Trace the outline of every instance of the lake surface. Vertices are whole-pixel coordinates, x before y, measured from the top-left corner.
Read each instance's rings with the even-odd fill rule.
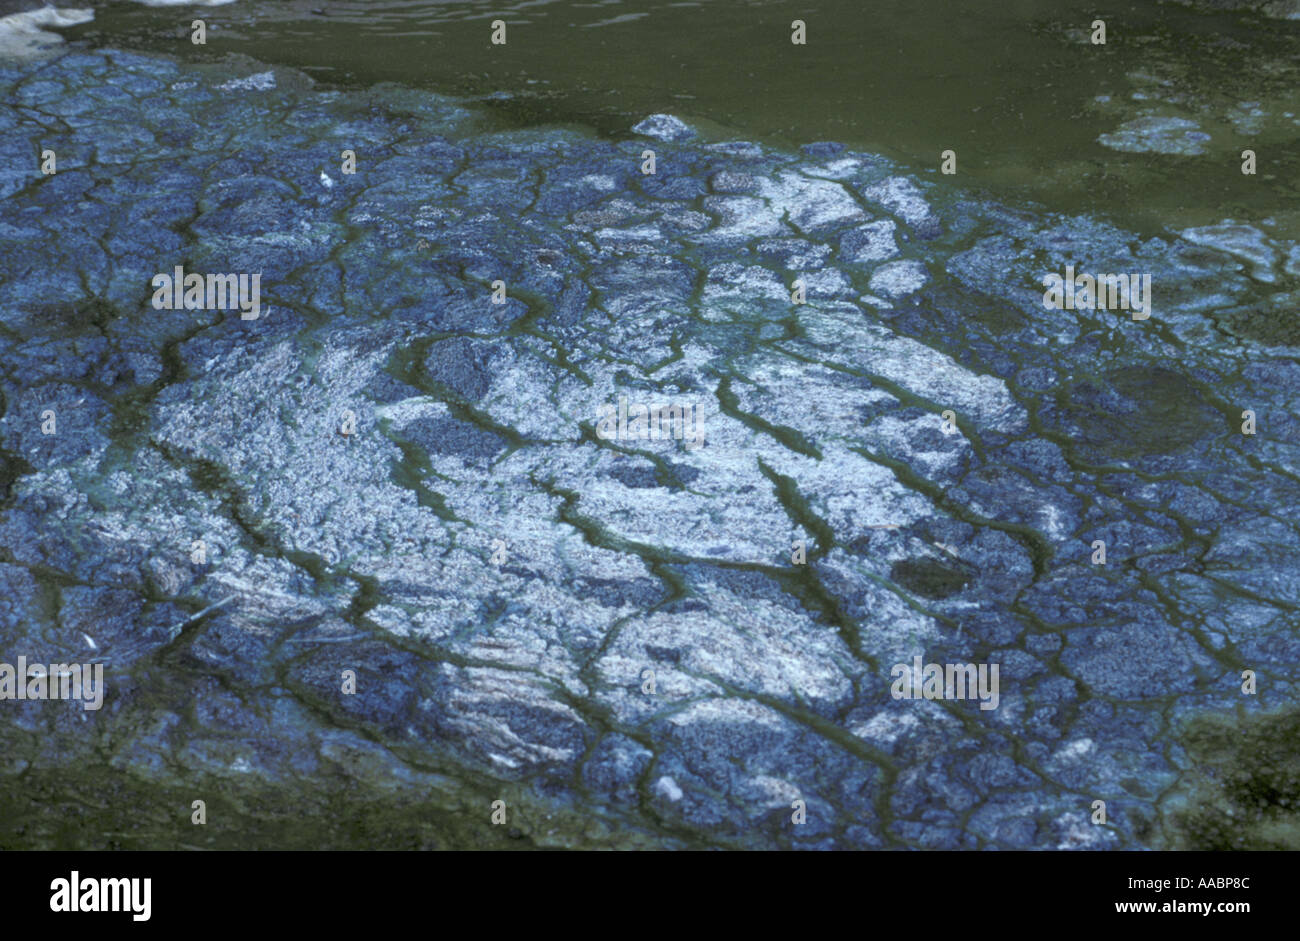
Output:
[[[1260,224],[1279,236],[1300,234],[1300,69],[1300,20],[1172,3],[1083,4],[1069,0],[971,0],[956,10],[950,0],[816,0],[796,3],[749,0],[721,3],[604,0],[587,4],[533,0],[517,3],[242,1],[214,7],[153,7],[130,3],[94,4],[95,21],[65,31],[70,40],[171,53],[189,61],[239,54],[301,69],[322,82],[353,86],[392,81],[461,96],[489,98],[505,124],[575,121],[619,134],[648,113],[665,111],[732,130],[735,134],[790,146],[830,139],[937,172],[943,150],[955,150],[959,179],[1007,197],[1018,195],[1063,212],[1098,214],[1148,234],[1231,219]],[[206,47],[189,42],[189,23],[200,16],[208,26]],[[1256,149],[1259,169],[1253,177],[1240,173],[1241,151]],[[491,22],[507,23],[507,43],[491,45]],[[806,45],[791,44],[791,21],[806,23]],[[1106,44],[1092,44],[1092,22],[1106,21]]]

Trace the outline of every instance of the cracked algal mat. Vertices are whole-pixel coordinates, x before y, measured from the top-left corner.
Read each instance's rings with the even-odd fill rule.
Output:
[[[0,70],[0,245],[3,648],[49,664],[95,656],[108,666],[105,708],[90,714],[8,702],[0,728],[7,775],[99,763],[165,791],[201,781],[272,790],[330,779],[382,794],[420,793],[451,814],[508,795],[520,835],[538,844],[848,848],[1134,848],[1219,838],[1197,823],[1194,756],[1214,750],[1182,730],[1206,716],[1266,715],[1296,702],[1300,407],[1295,248],[1235,221],[1142,241],[1106,222],[996,205],[875,156],[823,143],[792,154],[748,142],[706,140],[678,117],[656,116],[618,140],[570,129],[498,130],[473,107],[395,86],[327,93],[283,69],[239,74],[111,51],[68,54],[29,74]],[[1072,263],[1080,271],[1151,273],[1151,319],[1043,308],[1041,277]],[[153,309],[150,279],[182,263],[191,272],[261,272],[261,312]],[[923,661],[1000,665],[999,706],[892,696],[891,667]],[[691,406],[705,444],[596,435],[597,415],[622,395],[635,404]],[[1185,127],[1129,129],[1192,146]],[[44,148],[59,155],[55,176],[26,169]],[[1242,696],[1242,671],[1255,671],[1259,694]],[[1257,434],[1240,433],[1244,409],[1257,415]],[[357,153],[356,174],[339,169],[344,149]]]

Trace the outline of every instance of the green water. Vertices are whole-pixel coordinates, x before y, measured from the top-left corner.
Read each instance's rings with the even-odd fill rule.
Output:
[[[913,169],[938,171],[943,150],[956,151],[958,183],[1061,211],[1095,214],[1146,234],[1232,219],[1261,224],[1275,236],[1300,236],[1300,56],[1300,21],[1156,2],[1090,5],[1069,0],[732,0],[724,3],[604,0],[582,3],[539,1],[506,5],[418,0],[375,2],[320,0],[242,1],[218,7],[149,7],[119,2],[96,6],[94,22],[64,31],[69,40],[169,53],[187,60],[213,60],[235,53],[298,68],[324,83],[348,85],[393,81],[487,101],[505,125],[575,120],[617,134],[648,113],[666,110],[740,136],[792,147],[826,139],[894,157]],[[1149,116],[1183,118],[1208,137],[1196,155],[1121,152],[1097,142],[1130,120]],[[1240,153],[1248,146],[1258,152],[1258,174],[1242,175]],[[190,43],[190,23],[202,17],[209,31],[205,47]],[[491,44],[491,22],[499,17],[508,25],[505,45]],[[1107,23],[1106,45],[1090,42],[1091,23],[1099,17]],[[791,21],[806,22],[807,45],[791,43]]]

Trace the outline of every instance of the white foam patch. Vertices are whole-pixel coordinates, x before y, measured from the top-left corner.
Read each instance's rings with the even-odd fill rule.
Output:
[[[813,179],[791,172],[781,172],[777,180],[763,179],[758,180],[760,195],[769,201],[769,210],[779,219],[786,215],[796,227],[805,232],[830,225],[842,225],[865,220],[867,216],[839,183]]]
[[[273,71],[266,71],[238,79],[233,79],[217,86],[220,90],[235,91],[243,90],[266,91],[276,88],[275,76]]]
[[[918,187],[910,180],[904,177],[892,177],[868,187],[862,192],[867,198],[879,203],[896,216],[913,226],[919,225],[931,215],[931,209]]]
[[[0,18],[0,59],[33,59],[48,54],[64,42],[58,34],[46,31],[42,27],[62,28],[92,21],[95,17],[91,9],[58,9],[48,6],[40,9],[21,12]]]
[[[891,297],[899,297],[916,292],[925,285],[928,279],[928,274],[923,264],[914,260],[905,260],[888,263],[882,266],[873,273],[868,288],[876,294]]]

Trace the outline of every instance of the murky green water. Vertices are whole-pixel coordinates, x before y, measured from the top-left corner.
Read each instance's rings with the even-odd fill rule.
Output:
[[[1260,224],[1277,236],[1300,235],[1300,57],[1300,22],[1229,11],[1202,12],[1171,1],[1092,5],[1066,0],[834,0],[698,2],[601,0],[590,2],[451,3],[432,0],[381,2],[318,0],[243,0],[226,6],[154,8],[119,2],[97,6],[95,22],[64,31],[68,39],[209,59],[236,53],[299,68],[326,83],[357,84],[392,81],[486,99],[508,124],[575,120],[618,133],[649,112],[668,111],[749,137],[792,146],[832,139],[938,172],[942,151],[956,151],[958,181],[1067,212],[1096,213],[1147,233],[1232,219]],[[1123,152],[1097,140],[1143,117],[1193,122],[1169,146],[1201,153]],[[1240,173],[1242,149],[1256,149],[1260,171],[1251,177]],[[189,42],[190,23],[198,16],[208,27],[206,47]],[[807,25],[807,45],[791,44],[791,22],[799,18]],[[507,43],[491,44],[491,22],[506,21]],[[1106,45],[1090,42],[1091,23],[1106,20]]]

